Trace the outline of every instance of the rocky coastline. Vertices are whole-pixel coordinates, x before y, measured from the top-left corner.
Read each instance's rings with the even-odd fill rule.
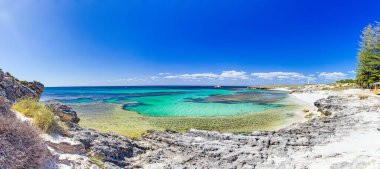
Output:
[[[103,133],[90,129],[83,128],[78,125],[79,119],[75,111],[66,105],[58,104],[52,104],[48,105],[54,113],[68,128],[67,133],[54,135],[40,134],[51,155],[43,168],[176,168],[322,168],[362,168],[380,168],[380,145],[371,143],[380,141],[380,98],[373,96],[364,98],[357,95],[351,95],[340,93],[335,96],[331,96],[327,98],[318,100],[314,104],[321,113],[321,117],[311,119],[303,123],[297,123],[276,131],[254,131],[249,134],[239,135],[197,130],[192,129],[184,133],[169,131],[162,132],[151,131],[144,135],[141,140],[132,140],[120,135],[112,133]],[[13,116],[14,112],[8,107],[22,97],[32,97],[38,99],[43,91],[43,84],[36,82],[28,82],[20,81],[8,74],[0,71],[0,116]],[[95,162],[95,158],[100,160],[101,164]]]

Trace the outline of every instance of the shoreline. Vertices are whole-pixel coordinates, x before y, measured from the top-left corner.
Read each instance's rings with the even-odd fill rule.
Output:
[[[190,130],[184,133],[162,132],[151,132],[145,136],[140,143],[149,147],[153,147],[151,151],[132,159],[132,163],[143,168],[147,168],[155,166],[180,168],[189,167],[194,164],[207,168],[217,165],[222,168],[228,168],[232,166],[239,168],[306,168],[317,169],[323,166],[322,168],[345,168],[350,165],[354,168],[365,168],[365,166],[372,168],[378,168],[380,165],[379,160],[380,144],[377,144],[371,140],[380,140],[379,129],[380,117],[378,105],[380,101],[379,97],[370,97],[366,99],[361,99],[360,95],[356,95],[350,96],[349,92],[328,92],[322,91],[323,95],[320,92],[295,95],[299,98],[311,100],[324,96],[328,97],[317,101],[316,106],[323,113],[327,112],[332,114],[321,117],[310,119],[302,123],[296,123],[276,131],[255,131],[246,136],[240,135],[221,133],[212,131]],[[169,151],[165,147],[170,147]],[[311,103],[304,101],[309,105]]]
[[[309,119],[305,117],[306,113],[302,111],[306,108],[312,110],[316,109],[312,103],[308,104],[303,102],[301,98],[294,94],[290,94],[283,100],[274,104],[283,104],[284,107],[266,109],[258,112],[252,112],[231,116],[216,116],[194,117],[178,116],[170,117],[150,116],[142,115],[137,112],[124,110],[120,107],[124,104],[95,103],[97,105],[89,104],[68,104],[78,112],[78,116],[82,119],[79,125],[88,128],[93,128],[105,132],[114,132],[133,138],[140,138],[137,133],[145,134],[145,131],[154,130],[163,131],[167,129],[181,132],[185,132],[189,129],[194,128],[201,130],[214,131],[225,133],[248,133],[256,130],[271,131],[275,131],[291,125],[295,123],[304,122]],[[315,100],[319,99],[321,97],[313,97],[305,94],[305,98],[311,98]],[[244,122],[248,119],[252,119],[251,124]],[[100,110],[96,109],[96,107],[104,107]],[[242,126],[238,126],[239,122],[239,120]],[[210,128],[209,124],[213,124]],[[137,128],[133,126],[140,126]],[[236,125],[232,124],[236,122]]]
[[[280,130],[296,123],[303,123],[311,119],[309,118],[304,117],[311,113],[316,114],[318,114],[318,109],[314,104],[317,100],[326,98],[330,95],[324,92],[315,93],[293,92],[292,91],[284,88],[276,89],[271,89],[274,90],[292,92],[288,94],[288,99],[287,97],[284,101],[295,105],[287,105],[290,106],[296,106],[292,109],[294,116],[293,118],[286,119],[286,121],[281,124],[278,125],[273,127],[274,132],[275,131]],[[304,112],[305,109],[309,110],[307,111],[309,112]]]

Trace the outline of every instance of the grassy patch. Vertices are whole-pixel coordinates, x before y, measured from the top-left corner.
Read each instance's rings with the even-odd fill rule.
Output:
[[[13,109],[23,114],[24,116],[29,117],[34,117],[35,113],[40,109],[44,106],[43,105],[38,103],[36,100],[29,98],[25,98],[18,101],[18,102],[13,105],[12,109]]]
[[[361,100],[365,100],[369,98],[369,96],[367,95],[360,95],[359,98]]]
[[[104,163],[103,159],[99,156],[94,154],[89,154],[89,160],[92,164],[96,164],[98,167],[102,168],[104,167]]]
[[[313,118],[315,115],[316,114],[310,113],[306,115],[305,118]]]
[[[33,124],[40,128],[42,130],[48,133],[54,132],[55,131],[59,131],[59,128],[57,120],[53,117],[55,117],[50,109],[44,106],[43,106],[39,109],[38,109],[33,118]]]
[[[62,132],[63,129],[57,120],[52,112],[53,111],[44,105],[33,99],[27,98],[19,100],[17,103],[14,104],[12,108],[17,111],[26,116],[32,118],[33,124],[37,127],[41,129],[43,131],[47,133],[56,132]]]

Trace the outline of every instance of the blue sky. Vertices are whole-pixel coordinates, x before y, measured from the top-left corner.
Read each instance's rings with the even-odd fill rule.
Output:
[[[43,1],[1,0],[0,5],[0,68],[13,74],[20,79],[37,80],[49,86],[128,85],[211,85],[215,84],[230,85],[285,84],[297,84],[306,83],[308,79],[314,82],[327,82],[354,76],[359,36],[363,27],[380,19],[380,1],[376,0],[349,1],[345,0],[235,0],[116,0],[112,1],[96,0],[61,0]]]

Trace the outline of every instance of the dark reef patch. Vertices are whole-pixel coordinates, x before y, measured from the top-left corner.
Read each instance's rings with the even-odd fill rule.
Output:
[[[130,110],[128,108],[141,106],[146,105],[148,105],[140,102],[130,102],[128,103],[123,104],[122,109],[126,110]]]
[[[59,100],[60,102],[65,103],[90,103],[96,101],[96,100],[89,98],[78,98],[76,99],[65,99]]]
[[[228,95],[212,95],[205,98],[186,98],[187,103],[188,102],[203,103],[218,103],[231,104],[244,103],[265,104],[273,103],[281,100],[285,98],[286,98],[287,94],[282,92],[272,91],[267,91],[263,92],[259,91],[251,91],[249,92],[239,92],[234,94]]]

